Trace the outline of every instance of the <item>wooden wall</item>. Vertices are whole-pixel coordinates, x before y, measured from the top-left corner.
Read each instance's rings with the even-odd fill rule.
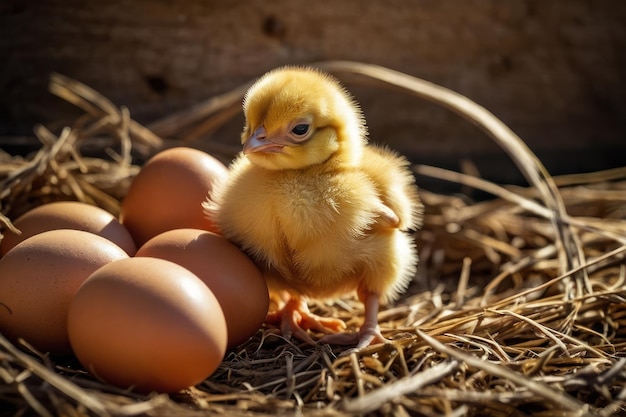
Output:
[[[441,0],[334,1],[274,0],[231,1],[227,0],[36,0],[3,0],[0,4],[0,130],[4,149],[18,143],[16,137],[29,135],[35,122],[51,123],[73,118],[77,110],[46,92],[49,74],[56,71],[88,84],[118,104],[128,106],[134,118],[146,124],[259,76],[268,69],[285,64],[302,64],[335,58],[375,63],[418,76],[460,92],[491,110],[527,142],[553,173],[581,172],[626,164],[626,2],[619,0],[592,1],[496,0],[449,1]],[[372,139],[390,144],[416,162],[458,168],[458,161],[471,158],[486,177],[500,181],[519,181],[519,174],[499,148],[472,126],[447,111],[406,94],[371,86],[352,84],[346,79],[346,85],[361,103],[368,120]],[[241,119],[236,119],[210,139],[237,144]]]

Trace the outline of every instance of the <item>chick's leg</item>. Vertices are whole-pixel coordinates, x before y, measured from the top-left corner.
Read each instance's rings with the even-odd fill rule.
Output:
[[[369,293],[358,294],[364,303],[365,317],[364,322],[358,333],[342,333],[327,335],[322,338],[321,342],[330,344],[347,345],[356,345],[356,349],[360,349],[376,343],[384,343],[388,341],[381,333],[377,318],[379,306],[379,294]]]
[[[359,331],[359,340],[357,348],[361,348],[378,343],[385,343],[389,341],[382,335],[378,322],[379,296],[380,295],[373,293],[366,294],[364,302],[365,318],[364,322]]]
[[[291,338],[292,336],[309,344],[316,344],[306,331],[310,329],[324,333],[331,333],[344,330],[346,326],[342,320],[330,318],[321,317],[312,313],[309,309],[305,300],[299,297],[291,296],[282,308],[268,315],[266,321],[270,323],[280,323],[281,333],[286,338]]]

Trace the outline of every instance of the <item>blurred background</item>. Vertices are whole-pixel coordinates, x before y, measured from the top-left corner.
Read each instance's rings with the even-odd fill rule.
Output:
[[[10,153],[25,153],[38,145],[31,138],[34,123],[43,123],[52,128],[71,122],[82,112],[47,92],[50,73],[62,73],[94,88],[119,106],[128,106],[132,118],[146,125],[252,80],[272,68],[286,64],[302,64],[338,59],[373,63],[410,74],[457,91],[490,110],[516,132],[542,160],[552,174],[579,173],[626,165],[626,3],[622,0],[589,1],[497,0],[453,1],[419,0],[345,1],[261,0],[126,0],[2,0],[0,10],[0,147]],[[445,109],[402,92],[340,78],[363,107],[372,141],[388,144],[417,163],[460,169],[463,161],[471,161],[485,178],[504,183],[523,183],[521,176],[505,153],[478,129]],[[216,132],[191,144],[202,149],[210,140],[237,147],[243,118],[239,114]]]

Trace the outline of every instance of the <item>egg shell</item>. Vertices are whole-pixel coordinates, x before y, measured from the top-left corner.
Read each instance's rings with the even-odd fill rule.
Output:
[[[120,217],[120,222],[127,227],[138,246],[160,233],[169,230],[183,228],[194,228],[213,231],[217,231],[216,227],[205,215],[202,204],[210,193],[215,182],[223,180],[228,174],[226,166],[209,154],[193,148],[175,147],[158,153],[148,161],[134,179],[122,203]]]
[[[67,313],[73,297],[80,285],[87,279],[90,274],[102,266],[116,260],[128,258],[127,253],[107,239],[88,232],[64,229],[42,232],[19,243],[0,260],[0,331],[14,341],[21,337],[39,350],[61,355],[72,354],[67,333]]]
[[[227,330],[223,314],[216,298],[204,283],[190,271],[169,261],[153,258],[130,258],[106,265],[92,274],[79,289],[71,304],[68,316],[68,330],[71,344],[77,357],[84,367],[96,377],[122,388],[132,388],[141,392],[174,392],[199,383],[211,374],[221,362],[226,350]]]
[[[20,235],[8,231],[4,232],[4,236],[0,243],[0,256],[6,254],[9,250],[20,242],[36,234],[46,231],[58,229],[71,229],[87,231],[101,236],[112,241],[124,250],[132,257],[135,253],[137,248],[128,230],[112,214],[101,208],[85,203],[73,201],[64,201],[45,204],[37,207],[23,214],[12,223],[21,231]]]
[[[188,269],[195,274],[208,286],[218,299],[224,313],[228,329],[228,347],[234,347],[249,339],[260,328],[266,317],[269,306],[268,288],[260,271],[249,257],[228,240],[214,233],[195,229],[175,229],[155,236],[138,249],[136,256],[141,258],[145,256],[165,259],[176,263]]]

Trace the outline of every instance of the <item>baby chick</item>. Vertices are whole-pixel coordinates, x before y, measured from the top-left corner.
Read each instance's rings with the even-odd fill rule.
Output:
[[[413,239],[406,231],[420,228],[422,208],[407,160],[386,149],[368,145],[365,123],[358,105],[333,77],[312,68],[284,67],[266,73],[249,90],[244,99],[245,126],[242,135],[243,152],[232,162],[228,179],[215,187],[204,206],[206,212],[226,238],[236,243],[254,259],[263,272],[272,296],[280,302],[279,309],[269,315],[268,319],[279,319],[282,335],[314,343],[306,330],[311,329],[327,333],[322,342],[363,346],[384,341],[377,320],[379,305],[395,299],[407,286],[415,272],[417,255]],[[365,320],[358,333],[335,333],[347,327],[341,320],[314,315],[307,307],[307,300],[341,296],[355,290],[365,309]]]

